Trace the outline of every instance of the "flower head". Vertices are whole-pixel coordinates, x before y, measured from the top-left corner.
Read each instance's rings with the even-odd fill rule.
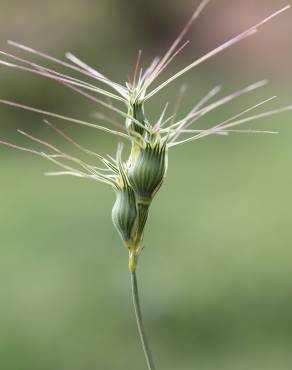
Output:
[[[245,114],[274,99],[275,97],[265,99],[222,122],[216,123],[210,129],[197,129],[193,127],[203,116],[243,95],[266,85],[266,80],[255,83],[210,103],[221,91],[221,87],[217,86],[200,99],[184,118],[177,119],[178,105],[174,114],[166,117],[167,105],[163,108],[157,123],[149,122],[145,112],[145,104],[167,86],[187,72],[235,44],[255,34],[261,26],[290,7],[286,6],[273,14],[194,61],[154,88],[153,84],[171,62],[188,45],[183,40],[190,27],[210,1],[203,0],[179,35],[162,58],[155,58],[146,71],[140,67],[141,51],[139,54],[133,79],[124,85],[114,82],[70,53],[66,54],[67,61],[63,61],[23,45],[10,41],[10,45],[62,66],[95,82],[88,82],[75,75],[65,74],[10,53],[0,52],[6,60],[0,60],[0,64],[45,77],[64,85],[93,102],[107,108],[122,118],[125,123],[113,122],[117,129],[113,129],[105,126],[5,100],[0,100],[0,102],[9,105],[39,113],[46,117],[50,117],[104,131],[130,142],[131,149],[127,160],[122,159],[122,144],[118,145],[116,159],[110,156],[104,157],[83,147],[53,124],[45,120],[48,125],[74,146],[95,160],[90,164],[76,157],[67,154],[62,150],[47,142],[22,131],[18,131],[31,140],[43,145],[46,151],[37,151],[2,141],[0,143],[44,157],[61,168],[61,171],[48,173],[49,176],[68,175],[86,178],[110,185],[116,193],[116,199],[112,212],[112,220],[130,254],[130,270],[134,272],[137,258],[142,249],[143,234],[151,202],[162,184],[166,174],[168,162],[168,151],[178,145],[199,139],[211,135],[227,135],[231,133],[276,133],[276,132],[245,129],[235,129],[238,125],[285,111],[292,110],[292,106],[285,107],[243,118]],[[115,106],[113,102],[123,102],[125,110]],[[103,115],[98,115],[103,121],[112,123],[112,120]],[[182,88],[179,95],[178,102],[182,99],[185,89]],[[97,96],[106,97],[110,102],[101,99]]]

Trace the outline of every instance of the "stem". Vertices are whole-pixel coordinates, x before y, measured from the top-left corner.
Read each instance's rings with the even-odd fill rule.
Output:
[[[147,364],[148,370],[155,370],[155,366],[152,357],[151,353],[146,336],[142,318],[141,306],[140,305],[138,288],[136,272],[132,271],[131,273],[130,271],[131,277],[132,291],[133,301],[135,312],[136,320],[140,337],[142,346]]]

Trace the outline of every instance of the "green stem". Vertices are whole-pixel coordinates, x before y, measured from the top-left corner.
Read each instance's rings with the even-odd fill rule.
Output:
[[[136,272],[132,270],[131,275],[132,291],[133,301],[135,312],[138,329],[145,357],[147,364],[148,370],[155,370],[155,366],[152,357],[151,353],[146,336],[142,318],[141,306],[140,305],[138,288]]]

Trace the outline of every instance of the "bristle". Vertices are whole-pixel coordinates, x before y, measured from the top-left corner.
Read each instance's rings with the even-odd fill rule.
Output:
[[[186,128],[190,126],[192,122],[193,121],[189,121],[198,111],[201,107],[205,105],[209,100],[215,96],[221,91],[222,87],[218,85],[205,95],[195,106],[189,113],[186,117],[184,121],[180,124],[171,136],[172,137],[172,141],[175,141],[179,134],[182,128]]]
[[[138,55],[134,70],[133,77],[133,83],[132,83],[134,87],[136,85],[136,81],[138,72],[140,66],[141,60],[142,51],[140,49],[138,52]]]
[[[71,176],[83,178],[84,176],[80,174],[75,172],[65,171],[60,171],[56,172],[47,172],[46,171],[45,176],[64,176],[69,175]]]
[[[249,117],[229,123],[223,125],[223,123],[205,131],[205,133],[199,134],[178,142],[172,143],[168,146],[173,146],[185,143],[196,140],[202,138],[211,134],[215,131],[217,130],[221,130],[223,131],[231,128],[245,123],[274,115],[292,110],[292,105],[285,107],[266,112],[262,113]],[[265,131],[265,133],[277,133],[275,132]],[[270,100],[271,100],[271,98],[267,100],[266,101],[266,102]]]
[[[141,90],[140,89],[145,81],[147,79],[148,79],[151,74],[154,70],[158,64],[160,59],[158,58],[160,57],[156,57],[152,62],[150,65],[142,75],[138,82],[137,86],[137,90]]]
[[[110,117],[104,114],[105,113],[97,112],[93,112],[92,114],[92,118],[93,117],[108,123],[111,124],[117,128],[123,131],[126,131],[124,125],[117,120],[112,117]]]
[[[21,104],[6,100],[4,100],[0,99],[0,103],[16,107],[22,109],[42,114],[42,115],[47,116],[55,117],[68,122],[75,123],[93,128],[110,133],[116,135],[120,136],[129,140],[129,136],[121,132],[115,131],[102,126],[97,125],[81,120],[65,116],[55,113],[36,108]]]
[[[275,96],[273,96],[258,103],[252,106],[237,114],[233,116],[219,124],[214,127],[220,127],[225,125],[230,122],[255,109],[273,100],[277,97]]]
[[[224,126],[228,123],[232,121],[237,118],[238,118],[247,113],[267,103],[276,98],[276,96],[273,96],[258,103],[252,106],[237,114],[218,124],[217,124],[210,129],[216,129]],[[190,132],[188,133],[196,132],[196,130],[180,130],[179,135],[181,132],[183,133]],[[174,141],[173,139],[172,141]]]
[[[262,113],[249,117],[233,122],[226,125],[227,128],[232,127],[252,121],[268,117],[281,113],[287,112],[292,110],[292,105],[277,109]]]
[[[67,59],[68,59],[78,66],[83,70],[89,73],[91,75],[90,76],[94,77],[99,81],[104,83],[110,86],[126,99],[128,98],[127,92],[125,88],[121,85],[117,83],[112,81],[103,74],[102,74],[98,71],[76,57],[76,56],[69,52],[68,51],[65,55]]]
[[[189,44],[189,40],[188,40],[180,46],[173,55],[169,57],[169,58],[163,65],[159,70],[153,72],[150,77],[145,80],[145,83],[139,94],[140,96],[143,92],[147,91],[146,90],[151,84],[164,70],[172,61],[177,55],[181,53],[184,48]]]
[[[100,155],[92,151],[85,148],[79,144],[68,135],[66,134],[60,129],[47,120],[43,120],[44,122],[45,123],[56,132],[66,140],[74,146],[80,150],[86,153],[94,156],[98,158],[99,159],[103,160],[104,158]]]
[[[257,29],[272,19],[290,8],[290,6],[286,6],[263,20],[235,37],[224,43],[210,52],[206,54],[178,72],[160,85],[151,92],[146,95],[145,100],[147,100],[153,96],[167,85],[175,80],[187,72],[200,64],[204,62],[228,48],[233,45],[234,45],[257,32]]]
[[[13,54],[1,51],[0,50],[0,54],[22,63],[26,64],[34,68],[34,70],[43,71],[47,72],[54,75],[62,77],[69,80],[75,81],[87,86],[94,88],[96,88],[96,86],[84,81],[68,75],[56,71],[39,64],[35,63],[23,58],[21,58]],[[10,63],[9,65],[10,67],[14,67],[17,65]],[[7,63],[4,61],[2,61],[2,65],[3,64]]]
[[[193,23],[199,16],[202,12],[209,2],[211,0],[203,0],[199,5],[187,23],[184,27],[179,35],[174,41],[162,59],[153,72],[153,76],[155,76],[159,74],[162,68],[163,70],[165,66],[169,61],[171,57],[172,60],[172,53],[174,53],[176,48],[182,40],[189,30]],[[150,82],[150,84],[153,80],[152,76],[151,75]]]
[[[257,30],[253,28],[247,32],[247,31],[239,35],[223,44],[218,47],[192,63],[178,72],[170,78],[164,82],[156,88],[153,91],[146,95],[145,100],[145,101],[148,100],[165,87],[176,79],[195,67],[204,62],[223,51],[224,50],[257,32]]]
[[[41,154],[37,151],[27,148],[16,145],[12,143],[7,142],[2,140],[0,140],[0,144],[3,145],[7,146],[11,148],[27,152],[38,155],[39,155]]]
[[[55,146],[47,142],[29,134],[21,130],[17,130],[18,132],[33,141],[37,143],[47,147],[52,150],[58,154],[53,154],[49,156],[54,159],[59,158],[66,159],[73,162],[77,164],[86,170],[90,167],[88,164],[77,158],[71,155],[66,154],[64,151],[62,151]]]
[[[86,83],[80,82],[71,78],[66,78],[59,76],[62,74],[58,74],[54,73],[54,74],[48,72],[48,70],[39,69],[35,69],[28,67],[23,66],[16,64],[8,63],[4,61],[0,60],[0,63],[10,67],[15,68],[22,71],[28,72],[42,76],[68,85],[72,85],[81,87],[84,89],[89,90],[114,99],[120,101],[125,102],[125,100],[117,95],[111,93],[107,91]]]
[[[180,89],[174,105],[173,116],[172,114],[171,124],[174,124],[175,120],[182,102],[184,96],[187,88],[187,85],[185,84],[183,84]]]
[[[167,102],[164,107],[160,116],[157,122],[154,126],[155,131],[156,130],[159,130],[162,122],[163,122],[164,117],[169,104],[168,102]]]
[[[192,123],[196,122],[199,118],[203,116],[217,108],[232,101],[237,98],[243,95],[253,91],[266,85],[267,85],[268,81],[267,80],[264,80],[257,82],[224,97],[199,110],[188,116],[182,120],[176,123],[169,128],[171,128],[180,126],[181,128],[186,126],[189,127]]]
[[[136,125],[141,126],[147,131],[147,128],[146,128],[138,121],[133,117],[119,109],[110,104],[107,103],[95,97],[76,87],[71,85],[64,82],[63,84],[80,94],[97,103],[107,108],[116,113],[124,118],[132,120]],[[110,130],[110,131],[115,132],[119,132],[120,136],[124,136],[123,137],[127,136],[129,140],[129,138],[127,135],[121,132],[117,131]],[[104,126],[99,126],[102,127]]]
[[[65,62],[57,58],[51,56],[47,54],[13,41],[8,40],[8,44],[10,45],[18,48],[48,60],[80,73],[89,77],[97,79],[102,82],[108,81],[106,83],[109,85],[110,80],[105,80],[105,77],[99,78],[97,74],[93,74],[84,69],[77,67],[74,65]],[[125,88],[123,86],[116,83],[112,83],[115,87],[119,86],[120,90],[120,91]]]

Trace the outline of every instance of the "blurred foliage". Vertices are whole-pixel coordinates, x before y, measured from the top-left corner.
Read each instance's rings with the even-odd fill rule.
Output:
[[[145,238],[146,247],[140,261],[139,274],[146,325],[159,369],[208,370],[287,370],[291,368],[292,312],[291,271],[291,184],[292,136],[291,115],[287,114],[249,126],[280,130],[279,136],[234,135],[227,137],[212,137],[174,149],[171,153],[167,180],[153,205]],[[0,278],[1,304],[0,368],[7,370],[108,370],[145,369],[133,313],[127,270],[127,254],[111,224],[110,211],[115,197],[108,187],[72,178],[45,178],[41,173],[54,167],[38,158],[1,147]],[[69,49],[117,80],[123,81],[132,70],[137,50],[145,45],[145,60],[150,60],[176,33],[193,7],[193,2],[149,1],[146,5],[140,1],[55,1],[49,2],[2,0],[0,20],[2,47],[6,38],[26,43],[58,56]],[[292,14],[261,31],[263,35],[231,50],[185,77],[181,82],[188,82],[188,93],[182,107],[184,113],[214,85],[224,82],[227,92],[266,77],[272,78],[271,86],[216,111],[204,121],[204,125],[216,123],[266,96],[278,94],[280,102],[270,106],[283,105],[291,101],[291,76],[287,74],[291,59],[285,46],[291,38],[286,32]],[[100,109],[52,82],[1,67],[1,96],[72,116],[92,120],[92,112]],[[193,48],[170,67],[170,73],[220,41],[216,35],[201,36],[217,17],[224,21],[224,7],[245,7],[259,19],[261,10],[267,13],[282,5],[283,1],[238,2],[222,1],[222,6],[210,5],[210,14],[206,13],[195,27]],[[41,123],[41,116],[1,106],[1,137],[24,145],[27,141],[15,133],[15,128],[26,129],[67,149],[72,149]],[[59,123],[62,127],[79,141],[100,153],[115,153],[116,139],[101,133]],[[154,120],[166,101],[173,102],[179,84],[175,85],[149,105],[149,117]],[[233,22],[233,28],[223,35],[221,41],[238,30]],[[271,54],[279,58],[277,66],[268,58]],[[273,46],[265,49],[267,33]],[[232,18],[242,19],[240,12]],[[262,59],[258,58],[258,49],[263,54]]]

